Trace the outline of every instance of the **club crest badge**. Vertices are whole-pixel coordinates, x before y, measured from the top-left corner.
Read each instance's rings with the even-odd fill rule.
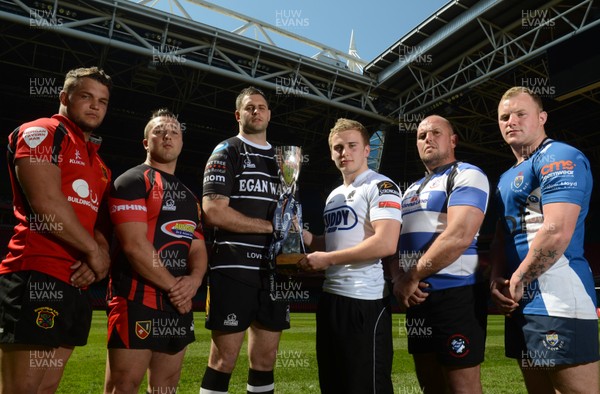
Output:
[[[523,183],[524,179],[523,174],[524,173],[520,172],[519,173],[515,178],[513,182],[514,187],[517,189],[519,189]]]
[[[450,337],[447,343],[450,354],[454,357],[460,358],[464,357],[469,354],[470,350],[470,342],[467,337],[460,334],[455,334]]]
[[[34,312],[37,312],[36,323],[37,326],[44,329],[50,329],[54,327],[55,317],[59,315],[57,311],[51,308],[47,307],[41,307],[34,310]]]
[[[564,345],[564,341],[560,339],[559,334],[555,331],[548,331],[544,336],[543,340],[542,341],[544,347],[549,350],[554,351],[561,349]]]
[[[149,320],[145,321],[136,321],[135,330],[136,336],[141,339],[143,340],[147,338],[150,334],[152,324],[153,323]]]

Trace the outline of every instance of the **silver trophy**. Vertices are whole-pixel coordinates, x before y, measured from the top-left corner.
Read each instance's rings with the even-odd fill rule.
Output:
[[[282,189],[274,219],[274,228],[283,228],[282,232],[283,240],[281,248],[281,253],[276,256],[277,264],[296,264],[302,258],[305,253],[302,235],[302,216],[300,203],[296,199],[297,183],[302,163],[303,156],[301,147],[295,146],[281,146],[275,148],[275,158],[278,165]]]

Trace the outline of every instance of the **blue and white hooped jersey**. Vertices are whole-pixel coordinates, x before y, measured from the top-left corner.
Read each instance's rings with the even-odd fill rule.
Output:
[[[572,203],[580,206],[580,211],[572,238],[565,252],[553,266],[525,288],[523,298],[520,302],[523,313],[528,314],[586,319],[597,319],[596,308],[596,299],[592,273],[588,263],[584,256],[584,221],[588,211],[593,182],[589,161],[580,151],[564,143],[546,139],[539,148],[527,159],[505,172],[500,178],[496,192],[496,198],[503,221],[508,279],[529,253],[530,246],[539,228],[553,224],[543,223],[543,205],[551,203]]]
[[[432,173],[411,185],[406,191],[402,200],[403,222],[400,240],[400,265],[406,272],[415,265],[435,240],[447,227],[447,208],[451,206],[473,206],[485,213],[488,205],[489,189],[488,179],[481,169],[468,163],[456,162],[436,168]],[[436,273],[424,279],[430,286],[428,291],[433,291],[475,284],[476,280],[476,271],[478,267],[477,238],[477,233],[470,245],[458,259]],[[447,194],[448,178],[452,172],[456,168],[455,176],[449,197]]]
[[[391,219],[401,222],[401,193],[397,185],[388,178],[370,169],[358,175],[351,185],[342,185],[331,192],[327,200],[323,215],[325,224],[325,235],[326,251],[343,250],[354,246],[374,235],[373,222],[384,219]],[[328,267],[325,274],[326,278],[323,286],[323,290],[330,293],[363,300],[375,300],[380,299],[388,295],[388,290],[385,282],[381,259],[345,265],[337,265]]]

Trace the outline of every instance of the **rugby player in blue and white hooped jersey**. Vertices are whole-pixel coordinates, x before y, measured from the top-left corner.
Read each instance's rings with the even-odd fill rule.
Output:
[[[498,124],[503,137],[514,153],[517,162],[501,176],[496,193],[501,219],[497,228],[493,251],[491,286],[492,299],[506,316],[505,343],[507,356],[518,360],[528,391],[547,392],[600,393],[598,328],[596,310],[596,299],[592,274],[588,263],[583,254],[584,221],[588,211],[593,181],[588,160],[580,151],[564,143],[548,139],[544,128],[547,118],[540,98],[526,87],[512,87],[502,96],[498,109]]]
[[[297,264],[306,271],[326,270],[322,296],[319,301],[317,312],[317,358],[321,393],[363,394],[368,393],[393,393],[391,378],[393,350],[389,293],[384,277],[381,259],[395,252],[401,224],[401,198],[399,188],[388,178],[369,169],[366,161],[370,152],[369,135],[365,127],[358,122],[343,118],[338,120],[328,136],[332,159],[342,175],[344,183],[329,194],[324,211],[325,235],[316,236],[305,230],[304,241],[313,251]]]
[[[484,358],[487,315],[486,296],[487,287],[478,274],[477,236],[487,208],[489,192],[489,185],[486,175],[476,166],[456,160],[454,150],[458,139],[449,121],[441,116],[433,115],[422,120],[417,129],[417,147],[419,155],[427,171],[425,177],[412,184],[405,192],[402,200],[403,224],[400,238],[399,259],[401,264],[391,267],[395,295],[406,308],[406,329],[409,353],[413,355],[417,375],[421,388],[427,392],[458,392],[481,393],[480,364]]]

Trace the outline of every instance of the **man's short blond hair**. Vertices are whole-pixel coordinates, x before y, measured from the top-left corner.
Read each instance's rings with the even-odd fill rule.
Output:
[[[533,92],[530,88],[522,86],[514,86],[509,89],[505,92],[501,98],[500,102],[502,103],[506,100],[518,95],[519,94],[524,93],[530,96],[537,105],[540,112],[543,111],[543,105],[542,100],[539,95]]]
[[[333,136],[341,132],[349,130],[355,130],[359,131],[363,139],[365,146],[370,145],[370,136],[367,130],[360,122],[353,120],[345,118],[339,118],[336,122],[334,126],[331,130],[328,138],[328,142],[331,149],[331,143]]]

